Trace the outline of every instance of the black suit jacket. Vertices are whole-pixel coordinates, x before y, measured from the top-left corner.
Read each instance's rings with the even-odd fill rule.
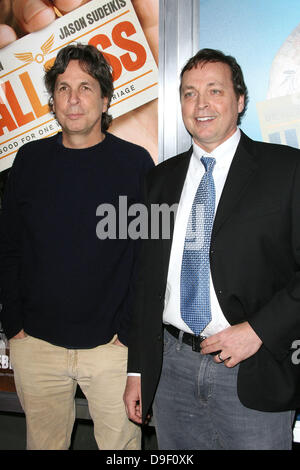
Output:
[[[211,251],[210,258],[213,283],[223,313],[231,325],[248,321],[264,343],[257,353],[240,364],[238,376],[238,394],[241,401],[247,407],[264,411],[278,411],[298,408],[300,404],[300,365],[292,363],[293,342],[300,337],[300,151],[286,146],[254,142],[243,133],[232,162],[217,210],[211,240]],[[132,334],[129,343],[128,371],[142,373],[142,402],[144,419],[152,402],[159,379],[162,362],[162,315],[174,223],[172,223],[170,239],[148,239],[143,242],[140,273],[136,288],[136,302],[134,310]],[[179,201],[192,152],[191,150],[168,160],[151,170],[146,180],[146,197],[148,205],[166,203],[171,206]]]

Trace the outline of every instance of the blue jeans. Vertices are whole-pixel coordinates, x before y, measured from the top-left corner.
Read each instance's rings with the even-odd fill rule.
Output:
[[[174,450],[193,450],[197,449],[218,450],[226,449],[235,450],[287,450],[292,448],[292,427],[295,411],[275,412],[263,412],[250,409],[242,405],[237,395],[237,380],[238,366],[229,369],[223,364],[215,363],[212,356],[193,352],[191,347],[183,343],[180,338],[176,339],[165,330],[163,369],[155,399],[153,408],[159,449]]]

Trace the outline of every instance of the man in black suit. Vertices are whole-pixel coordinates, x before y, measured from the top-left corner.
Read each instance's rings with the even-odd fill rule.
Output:
[[[191,58],[182,70],[180,92],[183,121],[194,142],[189,151],[168,160],[151,170],[146,182],[147,205],[179,203],[170,238],[149,239],[145,241],[142,252],[140,277],[136,285],[137,296],[131,339],[129,343],[128,376],[124,399],[129,418],[137,422],[144,422],[155,394],[153,408],[159,449],[291,449],[294,411],[300,404],[300,380],[299,367],[293,359],[293,348],[300,331],[300,151],[289,147],[251,141],[237,126],[247,106],[247,91],[241,70],[235,59],[218,51],[204,48]],[[190,215],[197,203],[200,216]],[[188,233],[188,228],[194,233],[194,241]],[[187,247],[196,240],[196,248]],[[190,322],[189,309],[194,313]],[[197,254],[187,255],[189,249]]]

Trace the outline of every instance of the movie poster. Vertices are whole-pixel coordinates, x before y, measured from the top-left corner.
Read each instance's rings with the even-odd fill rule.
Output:
[[[113,68],[114,86],[114,94],[111,101],[110,112],[114,119],[158,98],[158,77],[157,66],[132,4],[130,0],[120,0],[113,2],[102,0],[93,0],[64,16],[58,17],[54,23],[39,31],[27,35],[1,50],[0,63],[0,172],[10,167],[19,148],[27,142],[50,136],[58,132],[60,128],[54,116],[49,111],[47,94],[43,83],[44,69],[52,66],[59,49],[73,42],[79,42],[92,45],[101,50]]]

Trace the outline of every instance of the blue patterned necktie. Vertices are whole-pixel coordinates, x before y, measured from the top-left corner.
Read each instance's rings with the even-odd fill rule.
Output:
[[[208,156],[204,156],[200,159],[205,168],[205,172],[201,180],[197,190],[189,217],[184,247],[181,271],[181,316],[183,320],[197,336],[199,335],[211,320],[210,297],[210,267],[209,256],[211,235],[214,217],[215,205],[215,187],[212,173],[215,163],[215,159]]]

